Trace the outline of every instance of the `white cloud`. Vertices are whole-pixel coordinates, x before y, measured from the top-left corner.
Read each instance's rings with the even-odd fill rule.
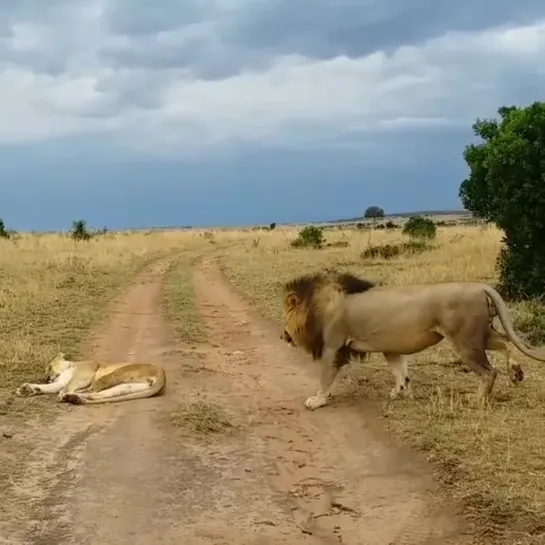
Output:
[[[475,33],[451,32],[420,45],[400,47],[391,53],[379,52],[360,58],[337,57],[327,60],[313,59],[295,54],[271,58],[259,69],[247,69],[222,79],[197,79],[191,68],[147,68],[124,66],[103,53],[114,49],[128,52],[138,45],[127,36],[111,34],[102,16],[106,1],[94,3],[79,3],[63,16],[61,27],[41,25],[38,21],[13,23],[11,34],[2,42],[4,62],[0,63],[0,144],[40,140],[83,133],[105,133],[120,145],[141,151],[179,153],[212,145],[228,146],[241,141],[252,141],[265,145],[307,147],[337,138],[346,146],[346,133],[372,138],[373,133],[418,128],[470,126],[476,116],[493,115],[500,104],[517,102],[522,84],[525,101],[538,99],[545,71],[540,61],[545,53],[545,21],[518,27],[502,27]],[[213,23],[198,23],[146,37],[148,47],[175,48],[197,38],[218,42]],[[66,60],[48,73],[33,72],[38,58]]]

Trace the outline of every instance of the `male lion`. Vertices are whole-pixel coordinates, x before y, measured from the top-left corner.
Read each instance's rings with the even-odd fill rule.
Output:
[[[285,284],[285,332],[282,337],[301,347],[316,360],[321,360],[321,381],[318,393],[305,401],[306,408],[315,409],[327,404],[331,388],[340,368],[347,362],[347,358],[339,360],[339,350],[366,353],[381,352],[385,357],[395,378],[395,385],[390,394],[393,398],[409,386],[406,355],[417,353],[440,342],[445,337],[451,342],[462,361],[481,377],[478,393],[482,402],[490,398],[497,374],[487,358],[486,350],[500,351],[504,354],[508,375],[514,385],[523,380],[524,374],[520,365],[511,361],[512,344],[526,355],[536,360],[545,362],[545,353],[526,347],[517,336],[508,317],[508,309],[498,292],[488,285],[474,282],[457,282],[396,286],[376,286],[347,274],[327,273],[299,277]],[[360,285],[358,289],[348,293],[342,288],[349,276],[353,285]],[[497,331],[492,324],[494,316],[498,316],[506,334]]]
[[[24,383],[15,391],[18,396],[29,396],[41,394],[58,394],[58,401],[76,404],[91,404],[124,401],[155,396],[163,392],[166,384],[166,376],[163,368],[152,364],[136,363],[125,363],[103,364],[88,360],[80,361],[70,361],[65,359],[65,355],[61,352],[50,362],[46,366],[46,374],[45,383],[41,384]]]

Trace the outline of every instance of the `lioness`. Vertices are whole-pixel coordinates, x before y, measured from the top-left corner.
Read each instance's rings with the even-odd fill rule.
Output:
[[[339,279],[348,275],[333,273],[300,276],[286,284],[284,301],[285,321],[285,340],[289,339],[321,362],[321,381],[318,393],[305,401],[306,408],[315,409],[327,404],[331,387],[340,368],[348,361],[338,360],[339,350],[366,353],[380,352],[384,354],[395,378],[395,385],[390,394],[393,398],[409,386],[406,355],[417,353],[440,342],[444,338],[450,340],[462,361],[481,377],[478,393],[480,400],[489,400],[497,374],[488,359],[485,350],[501,351],[504,355],[509,378],[515,385],[523,380],[524,374],[520,365],[511,361],[511,349],[512,345],[531,358],[545,362],[545,353],[528,348],[518,338],[509,319],[507,307],[498,292],[486,284],[471,282],[456,282],[398,286],[377,286],[363,280],[358,290],[347,294]],[[494,328],[492,321],[495,316],[499,317],[506,334],[501,333]],[[355,286],[357,278],[353,276]]]
[[[62,352],[46,365],[45,376],[45,383],[41,384],[24,383],[15,391],[18,396],[29,396],[41,394],[58,394],[58,401],[76,404],[91,404],[124,401],[149,397],[160,394],[164,391],[166,380],[164,368],[152,364],[136,363],[125,363],[103,364],[88,360],[80,361],[68,361]]]

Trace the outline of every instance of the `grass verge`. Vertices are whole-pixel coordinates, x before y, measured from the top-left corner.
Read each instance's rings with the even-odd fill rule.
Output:
[[[448,343],[443,341],[439,346],[410,357],[410,370],[415,399],[390,402],[387,395],[394,382],[382,356],[373,354],[370,363],[348,369],[351,379],[347,387],[338,385],[336,398],[366,396],[375,399],[386,426],[426,454],[437,469],[437,478],[455,498],[464,502],[466,513],[488,535],[495,535],[501,542],[522,545],[543,545],[545,533],[545,442],[542,435],[545,394],[545,367],[517,354],[526,374],[526,380],[517,387],[511,385],[506,377],[502,361],[494,361],[499,372],[493,405],[488,411],[472,408],[466,397],[477,389],[477,377],[461,365]],[[229,281],[256,303],[262,314],[281,324],[282,314],[280,291],[284,282],[298,274],[336,268],[356,273],[362,277],[391,284],[460,280],[495,282],[495,258],[500,246],[501,233],[492,228],[439,228],[437,238],[430,250],[386,259],[378,251],[376,260],[361,256],[370,245],[397,245],[406,240],[400,233],[343,231],[327,233],[324,249],[291,249],[290,244],[296,233],[288,230],[256,235],[221,255],[221,267]],[[544,338],[539,325],[545,322],[535,309],[523,304],[511,306],[512,318],[534,339]]]

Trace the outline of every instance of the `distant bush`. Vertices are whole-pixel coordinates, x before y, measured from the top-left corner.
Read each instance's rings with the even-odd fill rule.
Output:
[[[430,239],[435,238],[437,229],[435,223],[431,219],[420,216],[412,216],[405,224],[403,228],[403,234],[406,234],[413,238],[423,238]]]
[[[0,221],[0,238],[10,239],[10,231],[9,233],[6,229],[4,222],[1,218]]]
[[[392,259],[404,255],[412,255],[419,254],[432,249],[432,246],[423,241],[410,241],[404,243],[370,246],[363,251],[361,255],[362,259],[374,259],[378,258],[383,259]]]
[[[385,227],[388,229],[395,229],[399,227],[398,225],[393,222],[394,221],[388,220],[390,221],[386,222]]]
[[[298,237],[291,242],[290,245],[295,248],[305,248],[310,247],[317,248],[321,248],[324,242],[324,237],[322,228],[311,225],[304,228],[299,232]]]
[[[272,222],[271,224],[270,222],[269,229],[270,230],[274,230],[276,227],[276,222]]]
[[[92,235],[89,231],[85,220],[77,220],[73,222],[72,226],[71,237],[75,240],[82,240],[87,241],[91,239]]]

